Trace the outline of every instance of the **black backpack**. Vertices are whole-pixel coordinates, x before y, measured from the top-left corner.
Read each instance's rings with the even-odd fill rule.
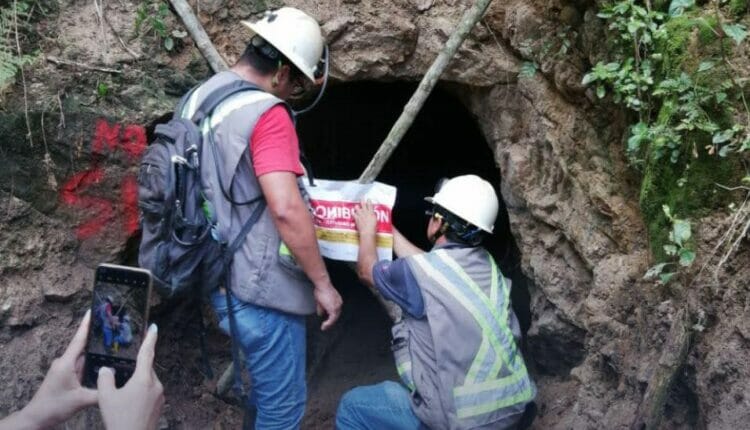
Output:
[[[211,204],[202,194],[200,161],[204,144],[201,131],[202,121],[209,120],[212,112],[225,98],[242,91],[260,91],[255,87],[242,79],[216,89],[207,96],[190,119],[182,118],[181,114],[185,105],[197,87],[188,92],[179,103],[170,122],[156,126],[154,139],[145,152],[141,161],[138,179],[138,202],[141,213],[142,235],[138,260],[140,266],[151,271],[157,291],[168,298],[196,295],[200,297],[206,296],[212,289],[222,284],[233,255],[243,242],[247,233],[260,216],[266,204],[261,195],[245,202],[236,202],[231,199],[223,184],[218,184],[224,195],[234,204],[246,205],[256,203],[256,207],[236,238],[229,244],[218,237]],[[215,168],[219,170],[219,162],[214,151]]]

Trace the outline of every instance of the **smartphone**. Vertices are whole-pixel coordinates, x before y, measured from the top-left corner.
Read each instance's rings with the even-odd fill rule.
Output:
[[[95,388],[99,370],[102,366],[114,369],[116,387],[122,387],[134,373],[138,350],[145,336],[149,317],[149,307],[152,285],[152,275],[148,270],[131,267],[108,264],[101,264],[96,269],[91,308],[91,323],[86,348],[83,381],[83,386]]]

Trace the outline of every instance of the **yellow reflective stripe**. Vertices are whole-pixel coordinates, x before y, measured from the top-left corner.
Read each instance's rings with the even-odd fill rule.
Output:
[[[466,376],[464,384],[473,384],[477,382],[477,376],[478,372],[483,364],[489,350],[489,342],[486,336],[483,336],[481,344],[479,349]],[[495,361],[500,362],[500,359]],[[495,374],[490,373],[491,376]]]
[[[462,386],[454,388],[453,392],[454,396],[463,396],[480,393],[480,392],[504,388],[520,381],[525,375],[521,372],[517,372],[503,378],[494,379],[479,383],[469,385],[465,384]]]
[[[497,306],[498,302],[498,288],[497,275],[498,269],[496,263],[488,252],[488,255],[491,267],[491,281],[490,298],[490,302],[496,306]]]
[[[502,408],[514,405],[531,400],[533,396],[533,391],[530,384],[524,391],[513,396],[477,405],[457,409],[457,416],[461,419],[481,415],[498,410]]]
[[[509,344],[511,356],[516,353],[512,335],[507,327],[507,322],[505,323],[495,310],[494,306],[489,301],[487,297],[478,286],[466,273],[454,259],[449,256],[444,250],[438,250],[435,254],[463,280],[479,299],[493,317],[500,330],[504,330]],[[510,360],[504,349],[498,348],[497,352],[502,355],[503,361],[510,366]],[[500,343],[496,335],[491,329],[487,331],[494,338],[496,343]]]
[[[489,324],[484,318],[479,310],[441,273],[430,264],[426,259],[423,254],[413,256],[415,262],[439,285],[448,291],[475,319],[484,333],[490,334],[487,338],[495,349],[496,353],[501,354],[504,361],[508,363],[508,358],[504,353],[504,348],[502,348],[499,341],[496,336],[491,335],[493,332]]]
[[[413,391],[415,390],[415,385],[414,385],[411,373],[412,367],[411,361],[408,361],[397,365],[397,372],[406,385]]]

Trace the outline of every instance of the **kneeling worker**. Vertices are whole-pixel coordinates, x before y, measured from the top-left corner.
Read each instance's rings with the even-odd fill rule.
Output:
[[[492,232],[498,209],[498,199],[491,185],[475,175],[465,175],[448,180],[427,201],[433,204],[427,228],[427,237],[435,245],[430,252],[425,252],[411,243],[394,228],[394,252],[401,259],[377,262],[375,238],[376,220],[372,205],[365,201],[355,211],[355,219],[360,238],[357,268],[360,280],[400,306],[403,311],[403,319],[393,327],[392,349],[403,385],[390,381],[371,386],[358,387],[345,394],[338,408],[336,419],[337,429],[495,429],[515,428],[536,392],[515,340],[520,337],[520,330],[510,302],[510,280],[503,277],[491,255],[479,245],[483,235]]]

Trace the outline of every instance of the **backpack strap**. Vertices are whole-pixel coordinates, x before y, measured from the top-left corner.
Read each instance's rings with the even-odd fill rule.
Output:
[[[223,267],[225,294],[230,331],[232,355],[235,379],[234,384],[239,393],[243,405],[247,405],[245,389],[241,379],[242,364],[238,342],[239,336],[236,319],[232,306],[231,295],[231,289],[228,284],[228,277],[230,268],[234,253],[239,249],[253,225],[257,222],[266,206],[266,201],[261,199],[258,203],[238,234],[229,246],[224,250],[223,257]]]

